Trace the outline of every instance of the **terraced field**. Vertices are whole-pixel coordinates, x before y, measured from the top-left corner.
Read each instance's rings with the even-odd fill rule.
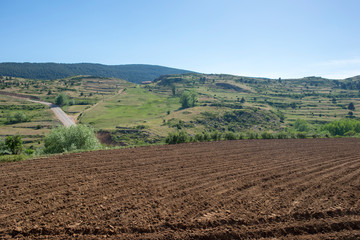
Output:
[[[21,162],[0,164],[0,238],[37,239],[175,239],[247,239],[251,238],[278,239],[360,239],[360,139],[341,139],[248,140],[158,146],[71,154]]]

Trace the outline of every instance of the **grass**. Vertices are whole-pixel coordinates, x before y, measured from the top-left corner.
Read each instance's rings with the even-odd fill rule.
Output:
[[[3,155],[5,156],[0,156],[0,163],[3,162],[13,162],[22,161],[26,159],[27,157],[24,155]]]
[[[296,119],[304,119],[315,125],[347,117],[349,112],[347,105],[352,101],[355,105],[354,117],[360,117],[360,96],[358,90],[346,90],[336,87],[333,81],[319,78],[310,78],[281,80],[241,77],[237,76],[213,74],[209,75],[195,74],[166,76],[159,82],[144,86],[136,85],[119,79],[86,77],[73,77],[52,81],[37,81],[22,79],[18,79],[19,83],[3,90],[30,94],[52,102],[60,92],[65,92],[78,103],[90,103],[86,105],[77,105],[62,107],[68,114],[76,116],[80,114],[80,123],[88,124],[98,129],[103,129],[113,131],[120,127],[135,127],[143,124],[151,136],[155,138],[159,136],[164,137],[170,132],[176,131],[180,124],[190,135],[210,130],[208,125],[198,124],[198,120],[205,120],[204,112],[216,114],[221,117],[227,112],[231,113],[235,106],[241,106],[246,109],[260,109],[264,118],[280,112],[284,115],[284,119],[275,127],[283,129],[291,128]],[[14,134],[18,133],[28,136],[29,140],[38,133],[46,134],[46,128],[38,130],[34,128],[38,124],[46,124],[54,116],[44,111],[25,112],[33,116],[31,123],[26,123],[9,126],[1,125],[0,134]],[[189,109],[180,109],[179,97],[184,89],[197,91],[198,95],[197,106]],[[274,125],[269,124],[255,125],[250,129],[257,131],[274,131]],[[176,96],[172,95],[172,84],[176,89]],[[224,86],[237,86],[232,89],[223,89]],[[0,98],[0,103],[7,103],[8,100]],[[245,103],[239,103],[240,98],[245,98]],[[17,105],[30,104],[17,101]],[[119,94],[120,89],[127,89],[123,93]],[[5,119],[0,115],[0,124]],[[290,107],[289,104],[296,104],[295,108]],[[216,83],[227,83],[221,86]],[[235,88],[240,86],[244,91]],[[222,120],[216,124],[223,124]],[[335,98],[336,102],[331,101]]]
[[[179,99],[176,97],[170,97],[153,93],[144,88],[138,87],[133,88],[128,88],[127,91],[106,101],[100,103],[95,107],[83,115],[80,122],[91,125],[97,128],[108,129],[114,128],[115,126],[132,127],[138,125],[145,125],[151,127],[159,123],[162,118],[166,117],[168,111],[174,111],[180,107]]]

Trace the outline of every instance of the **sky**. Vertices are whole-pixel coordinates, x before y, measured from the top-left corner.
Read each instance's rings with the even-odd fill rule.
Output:
[[[0,62],[46,62],[69,63],[89,62],[113,65],[126,64],[151,64],[179,68],[204,73],[222,73],[256,77],[285,78],[293,78],[309,76],[319,76],[337,79],[360,75],[360,0],[354,0],[30,0],[0,0]]]

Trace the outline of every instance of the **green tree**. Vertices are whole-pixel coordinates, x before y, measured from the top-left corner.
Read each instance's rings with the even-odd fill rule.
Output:
[[[7,136],[5,140],[5,144],[11,152],[13,154],[20,154],[23,148],[23,144],[22,137],[18,135],[14,135],[16,136]]]
[[[245,103],[245,98],[243,96],[240,101],[241,103]]]
[[[176,95],[176,89],[175,85],[172,85],[171,88],[173,97],[174,96]]]
[[[69,104],[69,97],[66,95],[68,94],[62,93],[58,95],[55,100],[55,104],[59,106],[64,106]]]
[[[14,115],[14,121],[15,123],[26,122],[29,120],[25,113],[20,112],[16,112]]]
[[[182,106],[182,108],[185,108],[194,107],[197,100],[197,93],[194,91],[190,91],[186,90],[184,91],[183,91],[181,96],[180,98],[180,102]]]
[[[1,137],[0,139],[0,155],[4,155],[11,154],[11,152],[10,152],[8,147],[5,143],[5,142]]]
[[[17,123],[25,122],[29,121],[29,119],[25,113],[19,112],[17,112],[12,115],[9,112],[6,116],[6,123],[10,124]]]
[[[353,102],[350,102],[348,106],[348,109],[352,111],[356,110],[355,109],[355,107],[353,103]]]
[[[342,136],[346,135],[347,132],[353,131],[357,133],[360,133],[360,121],[358,121],[354,119],[343,119],[341,120],[335,121],[325,124],[322,128],[322,130],[326,130],[329,131],[331,135],[335,136],[337,135]]]
[[[99,149],[101,146],[97,138],[96,137],[93,129],[84,125],[79,125],[73,126],[67,128],[62,126],[54,129],[45,137],[44,142],[44,153],[59,153],[72,151],[79,150],[90,150]]]
[[[297,131],[302,132],[306,132],[310,130],[310,128],[306,120],[301,119],[297,119],[294,124],[294,127]]]

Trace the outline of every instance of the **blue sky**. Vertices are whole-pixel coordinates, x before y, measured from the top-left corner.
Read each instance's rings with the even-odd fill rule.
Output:
[[[160,65],[185,69],[206,73],[224,73],[249,76],[293,78],[307,76],[320,76],[332,78],[341,78],[360,75],[360,1],[354,0],[210,0],[0,0],[0,27],[1,31],[0,44],[0,62],[55,62],[66,63],[89,62],[115,65],[139,63]]]

